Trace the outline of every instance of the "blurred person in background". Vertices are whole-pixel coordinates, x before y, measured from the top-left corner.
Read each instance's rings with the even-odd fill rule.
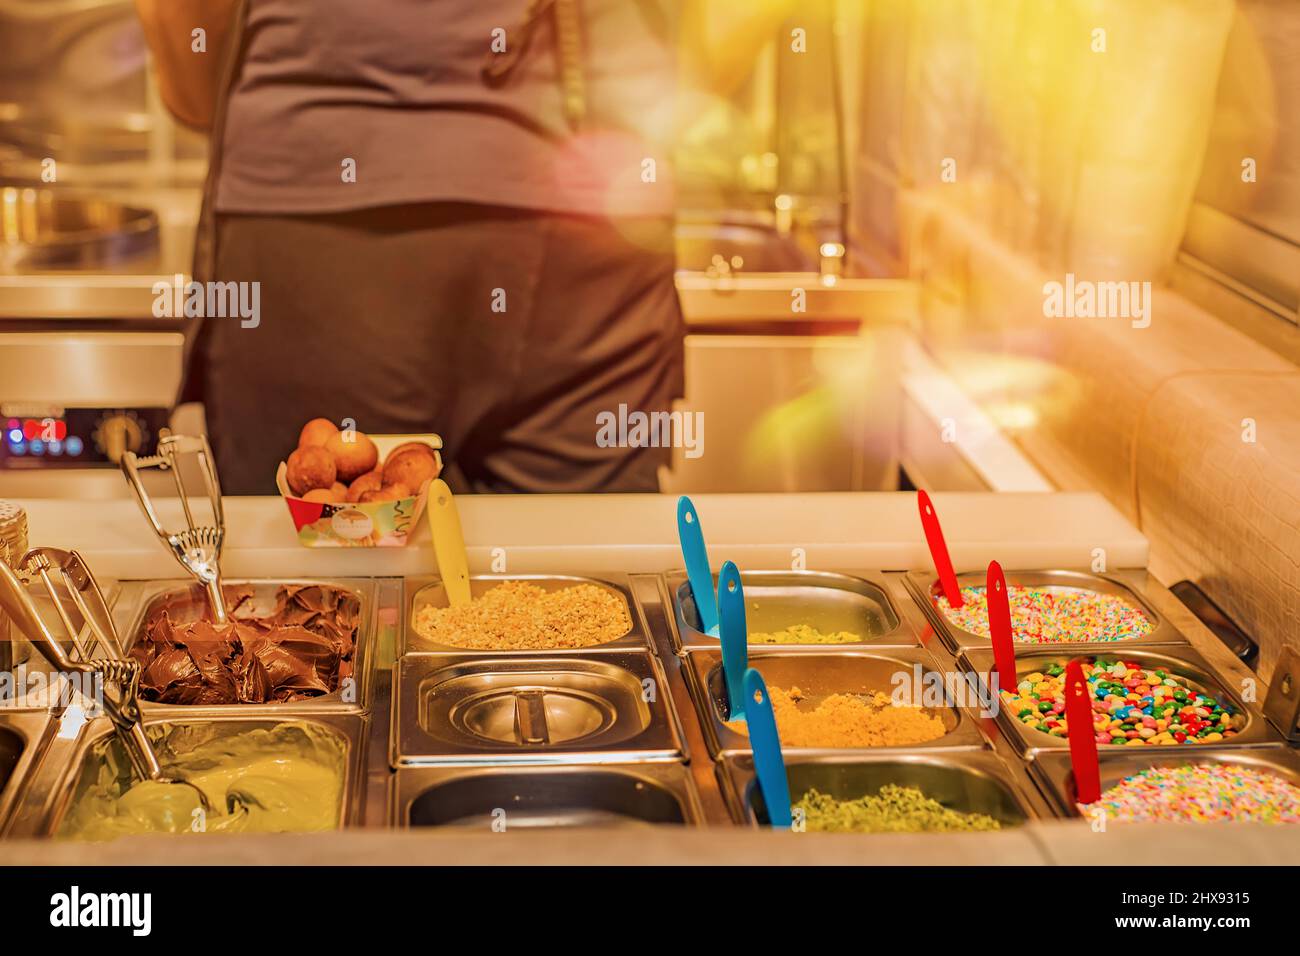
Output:
[[[210,167],[195,256],[196,281],[259,282],[260,314],[255,328],[221,317],[204,321],[192,336],[185,398],[203,401],[224,489],[233,494],[274,493],[275,466],[295,446],[300,425],[319,415],[373,433],[439,432],[448,448],[448,479],[458,491],[654,491],[669,449],[600,447],[595,440],[599,412],[668,410],[683,388],[683,323],[674,286],[672,145],[679,48],[691,83],[723,89],[738,81],[793,4],[787,0],[681,3],[676,0],[422,0],[136,0],[165,104],[186,125],[210,131]]]

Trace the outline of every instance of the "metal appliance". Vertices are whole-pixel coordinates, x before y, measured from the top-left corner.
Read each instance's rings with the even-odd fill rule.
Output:
[[[124,450],[151,454],[158,436],[166,430],[180,386],[184,340],[180,320],[154,317],[155,283],[189,273],[204,167],[204,137],[177,127],[166,113],[148,76],[146,44],[131,0],[0,0],[0,497],[116,497],[130,493],[116,466]]]
[[[116,497],[130,493],[116,466],[124,451],[152,454],[159,436],[166,433],[181,384],[184,339],[181,318],[155,316],[156,285],[187,272],[199,193],[191,189],[136,191],[109,189],[95,194],[52,188],[0,187],[0,497]]]
[[[669,493],[876,490],[897,489],[900,455],[902,348],[917,322],[917,288],[907,280],[843,278],[836,274],[837,261],[826,261],[822,273],[777,273],[718,276],[679,272],[677,286],[687,326],[685,396],[675,411],[697,422],[695,447],[674,445],[671,472],[661,477],[661,490]]]

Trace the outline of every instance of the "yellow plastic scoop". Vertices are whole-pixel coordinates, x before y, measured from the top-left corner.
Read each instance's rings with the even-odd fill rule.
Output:
[[[428,521],[433,540],[438,567],[451,607],[468,605],[471,600],[467,555],[457,507],[450,488],[443,479],[435,479],[430,486],[428,498]]]

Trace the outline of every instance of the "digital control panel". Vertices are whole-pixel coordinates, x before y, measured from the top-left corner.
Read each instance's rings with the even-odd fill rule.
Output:
[[[69,408],[2,403],[0,407],[0,469],[20,469],[116,467],[123,453],[127,450],[146,455],[154,453],[159,435],[169,424],[170,410],[161,408]]]

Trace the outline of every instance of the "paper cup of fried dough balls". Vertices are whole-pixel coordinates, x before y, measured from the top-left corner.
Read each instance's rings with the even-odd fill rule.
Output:
[[[328,419],[316,418],[303,425],[297,445],[277,469],[276,484],[289,509],[301,544],[311,547],[379,547],[404,545],[418,524],[430,482],[442,473],[441,440],[435,433],[423,436],[371,436],[354,429],[341,429]]]

